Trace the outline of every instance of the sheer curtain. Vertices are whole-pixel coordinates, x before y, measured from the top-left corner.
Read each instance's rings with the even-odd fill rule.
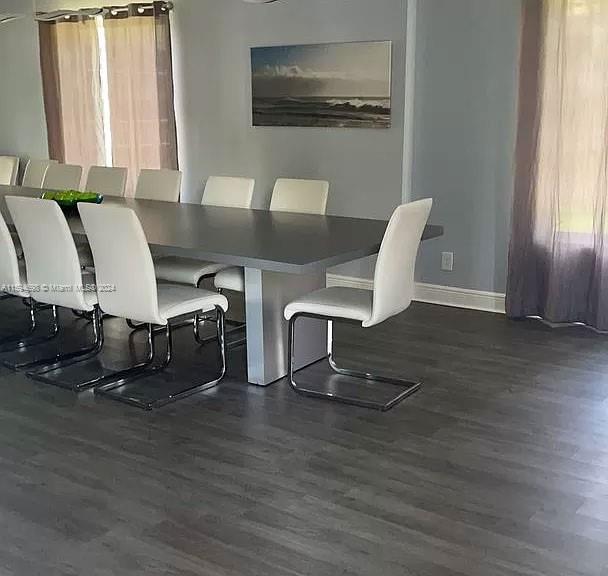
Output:
[[[81,164],[86,169],[93,164],[128,167],[127,195],[132,195],[140,168],[177,168],[177,150],[174,105],[169,8],[165,2],[108,7],[103,18],[61,21],[57,23],[40,23],[40,51],[50,156],[62,162]]]
[[[169,15],[162,2],[155,2],[152,8],[143,9],[136,5],[130,5],[127,11],[108,15],[104,23],[105,36],[107,48],[108,78],[112,141],[112,152],[114,165],[129,166],[128,196],[133,193],[139,169],[144,168],[177,168],[177,152],[174,107]]]
[[[507,313],[513,317],[537,315],[554,322],[582,322],[603,330],[608,329],[608,254],[606,245],[608,196],[608,0],[524,0],[524,26],[521,63],[520,108],[515,193],[507,295]]]
[[[87,19],[39,24],[41,64],[50,158],[62,162],[79,164],[86,168],[91,165],[104,164],[103,125],[101,102],[100,66],[97,30],[95,20]]]

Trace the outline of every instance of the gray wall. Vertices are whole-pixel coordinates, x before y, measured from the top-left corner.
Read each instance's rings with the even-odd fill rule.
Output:
[[[180,144],[186,187],[194,200],[202,193],[201,184],[208,174],[247,174],[257,178],[256,206],[266,207],[274,178],[282,176],[325,178],[331,181],[330,214],[386,218],[401,199],[403,143],[405,0],[287,0],[268,6],[249,6],[237,0],[178,0],[173,32],[177,35],[181,115]],[[505,290],[516,118],[517,67],[521,0],[419,0],[417,28],[413,198],[432,196],[435,200],[432,221],[446,225],[446,236],[423,246],[418,267],[418,280],[429,283],[500,292]],[[393,128],[389,131],[250,127],[249,47],[261,44],[390,39],[394,41]],[[343,274],[371,277],[374,268],[366,261],[335,270]],[[440,271],[441,251],[455,252],[455,270],[450,273]]]
[[[244,174],[257,178],[255,206],[266,207],[274,179],[281,176],[325,178],[331,181],[330,213],[375,218],[386,218],[401,199],[403,143],[405,0],[284,0],[272,5],[247,5],[239,0],[175,0],[174,28],[180,157],[186,199],[196,201],[201,197],[203,180],[210,174]],[[413,198],[431,196],[436,200],[431,220],[445,225],[446,235],[423,246],[418,266],[419,281],[496,292],[504,292],[509,230],[515,124],[520,0],[418,0]],[[393,129],[381,130],[278,128],[252,128],[250,115],[249,46],[382,39],[393,40]],[[4,76],[0,88],[0,151],[37,156],[46,156],[46,137],[39,70],[36,27],[30,19],[0,27],[0,68]],[[455,270],[450,273],[440,272],[440,252],[455,251]],[[370,263],[359,263],[338,270],[346,274],[372,276]],[[20,0],[0,0],[0,12],[22,10],[25,3]]]
[[[404,9],[401,0],[288,0],[265,6],[246,4],[239,0],[177,0],[173,28],[177,47],[179,105],[181,116],[179,139],[186,191],[191,199],[201,198],[203,180],[210,174],[248,175],[256,178],[255,206],[263,208],[268,206],[272,186],[276,177],[324,178],[331,182],[329,213],[365,217],[387,217],[400,200],[403,139],[404,75]],[[251,127],[250,70],[249,47],[267,45],[350,41],[355,40],[392,40],[394,64],[393,85],[393,128],[386,130],[291,128],[255,128]]]
[[[403,141],[405,4],[400,0],[285,0],[269,6],[245,4],[239,0],[177,0],[174,16],[178,93],[180,155],[188,198],[197,200],[202,196],[202,182],[210,174],[245,175],[256,178],[255,207],[268,207],[274,180],[279,177],[315,178],[328,179],[331,184],[328,212],[333,214],[372,218],[387,218],[401,199]],[[249,50],[251,46],[350,41],[356,40],[393,40],[393,128],[386,130],[300,128],[255,128],[251,126],[250,65]],[[370,276],[374,268],[367,261],[344,267],[341,273]]]
[[[423,245],[418,265],[419,279],[424,282],[488,291],[505,292],[513,174],[521,0],[419,0],[417,33],[413,198],[432,196],[435,201],[432,220],[445,226],[445,236]],[[441,251],[455,252],[454,272],[441,272]]]

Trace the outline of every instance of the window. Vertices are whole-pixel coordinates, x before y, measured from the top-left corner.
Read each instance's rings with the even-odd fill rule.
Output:
[[[177,168],[170,30],[168,8],[162,1],[151,4],[132,4],[123,8],[111,7],[105,15],[92,18],[77,18],[40,24],[41,63],[50,153],[51,158],[67,163],[81,164],[85,169],[92,165],[123,166],[129,169],[127,195],[133,192],[140,168]]]

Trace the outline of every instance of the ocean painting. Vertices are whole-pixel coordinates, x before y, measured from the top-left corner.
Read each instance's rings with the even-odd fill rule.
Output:
[[[391,124],[391,42],[358,42],[352,43],[267,47],[251,48],[253,116],[253,126],[338,127],[351,128],[389,128]]]

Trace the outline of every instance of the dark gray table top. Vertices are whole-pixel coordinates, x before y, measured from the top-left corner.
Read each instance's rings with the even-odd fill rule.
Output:
[[[189,256],[216,262],[280,272],[303,273],[317,271],[377,253],[387,225],[386,221],[330,216],[325,216],[227,208],[209,207],[193,204],[106,197],[103,203],[124,205],[133,209],[138,215],[150,245],[177,255]],[[22,187],[0,186],[0,210],[6,219],[10,222],[4,199],[6,195],[38,197],[42,190]],[[441,226],[427,225],[423,240],[441,236],[444,230]],[[69,218],[70,228],[76,236],[85,234],[78,216]]]

